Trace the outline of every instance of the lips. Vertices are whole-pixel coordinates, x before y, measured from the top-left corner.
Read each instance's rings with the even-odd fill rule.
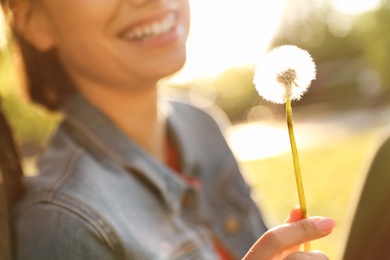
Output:
[[[121,34],[121,37],[127,40],[136,41],[141,41],[160,36],[170,31],[175,27],[176,23],[176,17],[174,13],[168,13],[160,18],[152,21],[148,23],[144,23],[140,25],[132,27]]]

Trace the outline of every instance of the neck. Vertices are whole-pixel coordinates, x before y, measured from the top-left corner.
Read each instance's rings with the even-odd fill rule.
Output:
[[[80,88],[80,92],[93,104],[97,107],[107,116],[108,116],[119,129],[153,156],[159,160],[164,162],[164,148],[166,133],[166,117],[158,108],[158,100],[157,87],[153,86],[142,89],[120,90],[104,87],[95,87],[92,91]]]

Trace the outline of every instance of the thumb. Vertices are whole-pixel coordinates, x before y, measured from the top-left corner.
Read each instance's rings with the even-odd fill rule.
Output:
[[[252,247],[245,257],[244,259],[272,259],[276,256],[282,255],[286,251],[292,251],[290,250],[306,242],[313,240],[329,235],[332,231],[336,224],[332,218],[316,217],[311,217],[305,219],[275,227],[266,232]]]

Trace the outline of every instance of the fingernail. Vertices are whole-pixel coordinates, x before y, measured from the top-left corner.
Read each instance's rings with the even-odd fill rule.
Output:
[[[336,223],[334,219],[330,218],[324,218],[316,222],[315,223],[318,229],[322,230],[323,231],[329,231],[333,229],[336,225]]]
[[[290,210],[290,215],[292,213],[296,210],[300,208],[300,206],[299,205],[295,205],[291,211]]]

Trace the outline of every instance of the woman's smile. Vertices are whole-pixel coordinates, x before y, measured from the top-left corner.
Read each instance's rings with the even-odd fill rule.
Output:
[[[170,11],[157,16],[129,27],[123,32],[120,34],[120,38],[127,41],[140,47],[146,47],[150,48],[159,47],[172,43],[178,39],[181,32],[176,13],[172,11]]]
[[[123,33],[121,35],[123,38],[132,41],[145,41],[149,39],[157,37],[167,33],[173,29],[176,25],[176,18],[174,13],[171,12],[153,21],[147,22],[147,23],[134,26]]]

